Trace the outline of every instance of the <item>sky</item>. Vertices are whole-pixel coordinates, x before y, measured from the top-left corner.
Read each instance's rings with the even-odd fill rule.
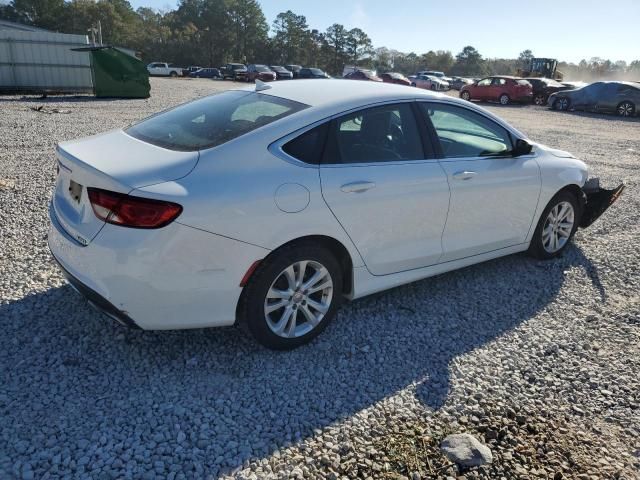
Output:
[[[536,56],[550,57],[575,63],[593,57],[630,61],[640,59],[640,0],[493,0],[489,1],[473,0],[259,0],[270,27],[278,13],[288,10],[306,16],[309,26],[323,31],[333,23],[340,23],[349,28],[359,27],[369,35],[375,47],[384,46],[404,52],[413,51],[420,54],[430,50],[450,50],[455,56],[465,45],[472,45],[486,58],[515,58],[524,49],[531,49]],[[164,9],[174,9],[177,0],[130,0],[134,8],[141,6]]]

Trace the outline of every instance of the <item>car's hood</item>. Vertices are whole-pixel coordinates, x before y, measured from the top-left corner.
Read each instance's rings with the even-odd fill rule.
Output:
[[[58,146],[59,152],[75,163],[84,164],[89,168],[106,175],[123,185],[135,188],[178,179],[188,174],[196,166],[199,156],[199,152],[183,152],[170,150],[153,145],[137,139],[127,134],[121,129],[108,132],[72,141],[61,142]]]
[[[569,152],[553,148],[546,145],[534,142],[530,142],[537,148],[545,151],[558,158],[571,158],[575,159],[576,157]]]

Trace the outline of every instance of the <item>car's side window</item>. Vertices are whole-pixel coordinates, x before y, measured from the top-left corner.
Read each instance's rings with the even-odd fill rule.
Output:
[[[300,135],[282,146],[283,151],[294,158],[308,164],[319,164],[323,155],[327,132],[329,127],[329,123],[324,123]]]
[[[420,109],[433,126],[439,139],[443,156],[447,158],[479,157],[506,154],[513,149],[511,137],[508,131],[498,124],[484,116],[466,108],[449,105],[432,103],[432,104],[421,102]]]
[[[507,83],[505,79],[501,78],[497,78],[493,79],[493,85],[500,86],[504,85]]]
[[[424,153],[416,120],[410,104],[406,103],[402,103],[365,109],[341,117],[334,122],[335,155],[338,163],[358,163],[385,162],[403,160],[416,160],[424,158]]]
[[[489,77],[488,79],[484,79],[478,82],[477,86],[488,86],[490,85],[492,80]]]

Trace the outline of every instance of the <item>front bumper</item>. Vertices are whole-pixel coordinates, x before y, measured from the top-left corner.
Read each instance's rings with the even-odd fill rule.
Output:
[[[268,254],[268,250],[173,222],[165,227],[153,230],[133,229],[106,224],[87,246],[82,246],[63,229],[52,206],[50,212],[51,223],[48,236],[48,243],[52,254],[73,286],[96,307],[121,323],[135,325],[145,330],[181,329],[232,325],[235,321],[235,311],[241,291],[239,284],[250,265]]]
[[[613,189],[609,189],[601,188],[599,184],[599,179],[594,178],[588,180],[583,189],[586,198],[579,226],[584,229],[592,224],[617,200],[625,189],[623,182]]]

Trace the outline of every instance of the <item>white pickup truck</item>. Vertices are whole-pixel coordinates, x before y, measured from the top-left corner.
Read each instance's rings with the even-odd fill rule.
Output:
[[[175,77],[182,76],[183,72],[181,67],[177,67],[170,64],[159,62],[154,62],[147,65],[147,69],[150,75],[155,76],[164,76]]]

